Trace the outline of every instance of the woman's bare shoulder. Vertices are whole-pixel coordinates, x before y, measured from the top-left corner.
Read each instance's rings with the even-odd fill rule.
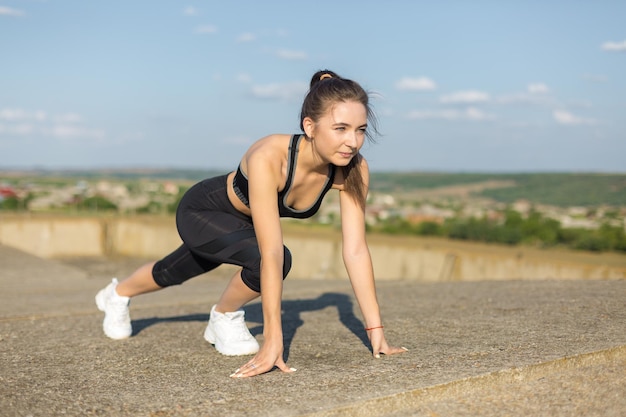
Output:
[[[241,163],[243,169],[247,173],[247,166],[251,159],[260,160],[272,161],[276,162],[286,158],[288,150],[289,142],[291,135],[287,134],[272,134],[261,138],[251,145],[243,157]]]
[[[247,156],[249,156],[253,153],[261,151],[262,152],[272,152],[287,148],[291,135],[285,134],[272,134],[263,137],[259,139],[254,143],[250,147],[246,153]]]

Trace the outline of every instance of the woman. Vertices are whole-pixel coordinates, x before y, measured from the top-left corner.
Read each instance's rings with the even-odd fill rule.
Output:
[[[99,309],[105,312],[103,327],[105,334],[114,339],[128,338],[132,332],[128,308],[131,297],[175,285],[227,263],[243,267],[232,278],[218,302],[212,309],[204,337],[224,355],[256,355],[230,376],[236,377],[251,377],[269,371],[275,366],[284,372],[294,372],[284,363],[281,315],[282,283],[291,266],[291,254],[283,244],[280,217],[309,218],[317,212],[324,196],[330,189],[339,190],[341,210],[343,243],[343,259],[366,324],[366,329],[375,357],[403,352],[407,349],[389,346],[384,335],[376,293],[371,259],[365,237],[364,211],[369,179],[368,165],[359,152],[370,130],[376,132],[375,119],[370,108],[368,95],[358,83],[340,77],[332,71],[325,70],[314,73],[301,110],[300,125],[303,135],[274,134],[263,138],[252,145],[243,157],[237,170],[226,175],[205,180],[193,186],[181,200],[176,217],[178,230],[183,242],[182,246],[158,262],[145,265],[119,284],[115,280],[96,295],[96,302]],[[262,305],[264,343],[261,348],[246,326],[242,307],[260,296]]]

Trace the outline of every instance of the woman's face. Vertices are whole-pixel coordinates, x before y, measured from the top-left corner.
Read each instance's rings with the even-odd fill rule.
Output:
[[[326,113],[316,122],[309,119],[304,122],[306,135],[311,137],[314,149],[324,162],[340,166],[346,166],[359,151],[364,143],[367,124],[367,111],[364,105],[356,101],[339,102],[329,107]]]

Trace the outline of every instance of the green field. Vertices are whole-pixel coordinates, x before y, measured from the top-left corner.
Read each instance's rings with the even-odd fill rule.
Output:
[[[626,174],[566,173],[479,174],[475,173],[417,173],[372,173],[371,183],[372,190],[382,192],[401,192],[414,191],[422,189],[430,190],[442,187],[483,183],[492,181],[512,183],[512,186],[504,186],[500,188],[490,188],[477,192],[476,196],[488,197],[500,202],[509,203],[522,199],[535,203],[562,207],[607,205],[614,206],[626,206]]]

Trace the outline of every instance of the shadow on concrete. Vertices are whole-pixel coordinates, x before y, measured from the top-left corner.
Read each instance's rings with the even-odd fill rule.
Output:
[[[132,335],[133,337],[137,335],[142,331],[147,328],[151,326],[159,323],[170,322],[208,322],[209,314],[203,314],[200,313],[196,314],[191,314],[179,316],[167,317],[153,317],[135,320],[132,320],[132,325],[133,331]]]
[[[284,361],[288,360],[290,347],[299,327],[304,324],[301,314],[305,312],[319,311],[331,307],[336,308],[338,313],[340,322],[358,338],[367,348],[372,348],[361,320],[354,313],[354,306],[349,296],[344,293],[325,293],[314,299],[283,300],[282,305],[282,315],[284,347]],[[155,317],[133,320],[133,337],[145,329],[158,323],[169,322],[207,322],[210,315],[201,313],[169,317]],[[244,308],[246,312],[246,321],[260,323],[264,322],[261,302],[248,305]],[[263,324],[250,328],[251,335],[256,336],[263,333]]]

